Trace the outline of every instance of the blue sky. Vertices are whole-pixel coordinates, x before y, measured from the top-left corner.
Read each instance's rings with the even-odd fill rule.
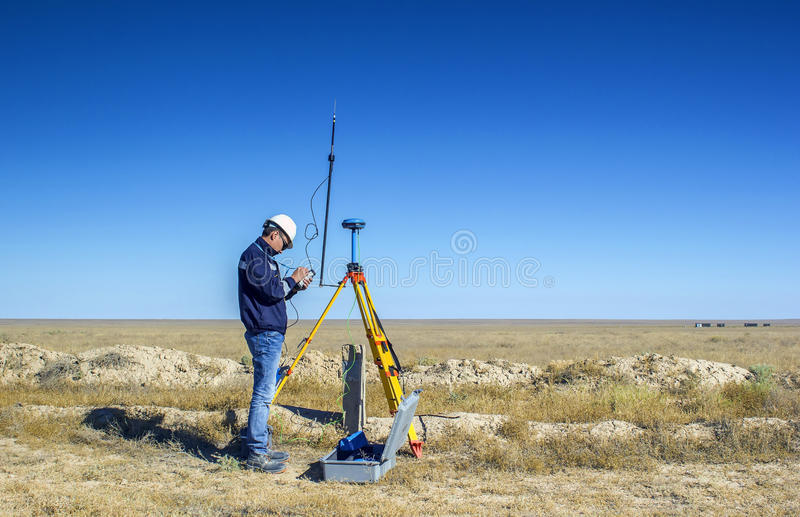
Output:
[[[0,317],[237,318],[235,272],[239,254],[257,236],[266,215],[287,212],[302,226],[310,220],[309,195],[326,173],[331,109],[337,99],[337,137],[328,254],[340,258],[349,254],[348,234],[337,223],[348,216],[367,219],[361,242],[362,260],[392,261],[402,279],[416,258],[425,263],[417,279],[398,285],[373,277],[373,294],[382,317],[651,318],[800,318],[799,238],[800,92],[800,8],[790,2],[559,3],[545,2],[242,3],[4,2],[0,7],[0,207]],[[469,272],[488,258],[510,271],[510,282],[458,278],[460,263]],[[316,318],[332,292],[317,287],[295,299],[302,318]],[[442,287],[429,274],[432,253],[453,261],[453,281]],[[477,245],[463,256],[451,249],[451,235],[464,229]],[[515,269],[527,260],[540,265],[536,271],[520,285]],[[287,263],[302,262],[304,238],[298,236],[296,248],[283,256]],[[343,317],[351,305],[348,293],[332,316]],[[319,258],[321,238],[311,244],[311,255]]]

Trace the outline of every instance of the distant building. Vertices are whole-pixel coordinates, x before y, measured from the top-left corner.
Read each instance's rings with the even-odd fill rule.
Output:
[[[719,327],[725,327],[725,323],[717,323],[716,326]]]
[[[705,327],[711,327],[711,323],[702,323],[698,322],[694,324],[696,328]]]
[[[764,327],[768,327],[772,325],[769,323],[763,323],[762,326]]]
[[[745,322],[744,325],[744,327],[757,327],[758,325],[757,323],[747,322]]]

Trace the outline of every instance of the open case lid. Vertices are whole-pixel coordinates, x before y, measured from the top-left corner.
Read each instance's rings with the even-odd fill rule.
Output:
[[[419,400],[419,395],[422,390],[417,389],[403,399],[399,405],[388,437],[385,443],[384,449],[381,458],[381,462],[394,457],[397,451],[402,446],[406,439],[414,417]]]

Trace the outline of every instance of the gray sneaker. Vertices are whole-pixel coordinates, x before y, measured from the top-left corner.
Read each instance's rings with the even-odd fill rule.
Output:
[[[287,467],[286,464],[281,462],[272,460],[265,454],[258,454],[250,453],[246,462],[246,466],[250,469],[275,474],[280,473],[285,471]]]

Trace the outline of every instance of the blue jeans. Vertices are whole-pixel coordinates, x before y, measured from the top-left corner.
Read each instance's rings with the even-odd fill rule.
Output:
[[[269,331],[258,333],[252,333],[248,331],[244,335],[253,358],[254,378],[253,390],[248,419],[247,442],[249,453],[264,454],[269,451],[269,438],[267,428],[270,406],[276,390],[276,376],[280,361],[284,336],[276,331]]]

